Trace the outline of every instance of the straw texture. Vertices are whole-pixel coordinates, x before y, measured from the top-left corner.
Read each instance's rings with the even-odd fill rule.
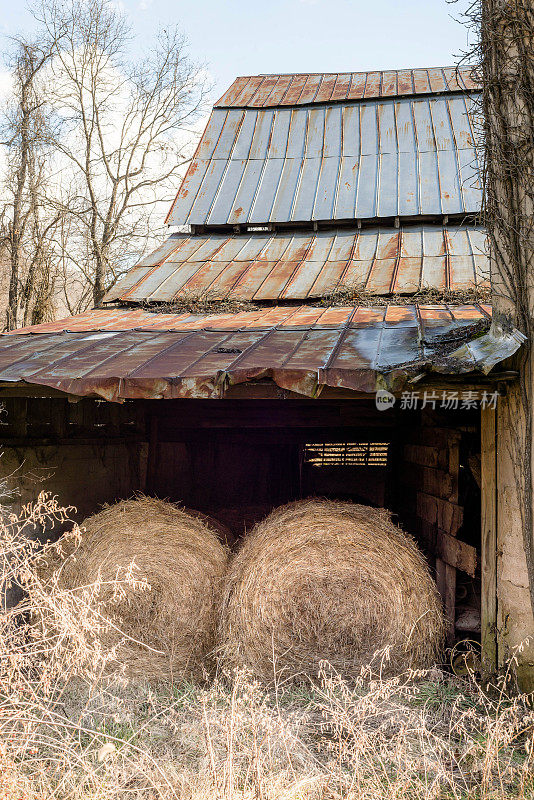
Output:
[[[59,587],[76,590],[87,585],[100,584],[96,595],[99,608],[121,631],[106,631],[103,646],[118,646],[116,662],[131,677],[199,677],[205,670],[207,656],[213,648],[223,581],[228,561],[228,551],[204,522],[170,503],[147,497],[139,497],[109,506],[82,522],[83,535],[80,544],[66,558],[56,573]],[[138,589],[133,583],[145,581],[149,588]],[[121,580],[120,592],[112,583]],[[134,581],[124,582],[129,575]]]
[[[358,676],[362,667],[377,659],[376,652],[389,647],[389,658],[380,660],[382,672],[395,673],[408,668],[424,668],[436,662],[442,645],[444,628],[440,599],[424,559],[412,538],[392,523],[389,512],[360,505],[316,499],[289,504],[276,510],[254,528],[233,560],[226,582],[219,634],[222,657],[228,667],[245,666],[260,679],[271,681],[275,675],[293,679],[316,674],[321,661],[325,661],[347,678]]]

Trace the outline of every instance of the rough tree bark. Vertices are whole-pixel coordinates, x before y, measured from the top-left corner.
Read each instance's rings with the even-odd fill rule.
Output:
[[[480,40],[483,93],[482,97],[485,153],[485,221],[489,234],[494,312],[493,325],[502,329],[514,324],[529,338],[515,358],[513,366],[519,373],[518,381],[499,402],[497,433],[497,472],[498,506],[497,568],[498,604],[497,634],[499,661],[503,661],[518,647],[518,679],[524,689],[534,689],[534,642],[526,646],[521,643],[534,634],[534,490],[533,481],[534,383],[533,343],[534,326],[534,0],[482,0],[480,8]]]

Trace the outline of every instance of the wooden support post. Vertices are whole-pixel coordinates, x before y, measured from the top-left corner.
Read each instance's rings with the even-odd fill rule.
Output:
[[[455,638],[456,586],[456,569],[445,563],[441,558],[436,558],[436,583],[443,602],[446,622],[446,641],[448,646],[453,646]]]
[[[65,439],[68,434],[68,425],[67,414],[68,412],[67,401],[63,399],[51,399],[50,420],[51,426],[55,437],[59,439]]]
[[[12,406],[11,415],[11,420],[7,420],[11,423],[13,436],[20,438],[25,438],[27,434],[27,418],[28,402],[26,398],[15,398]]]
[[[497,670],[497,632],[496,628],[497,614],[497,494],[496,457],[496,413],[494,409],[486,408],[481,410],[481,582],[481,630],[482,662],[484,671],[488,676]]]
[[[153,494],[155,487],[155,479],[156,473],[158,441],[159,423],[158,417],[154,415],[150,417],[149,424],[149,433],[148,454],[147,469],[146,484],[148,493]]]

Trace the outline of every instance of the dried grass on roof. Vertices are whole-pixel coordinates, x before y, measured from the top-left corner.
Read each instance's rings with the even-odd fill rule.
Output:
[[[168,303],[143,303],[143,309],[156,313],[189,313],[198,315],[207,314],[231,314],[257,310],[274,305],[293,307],[307,303],[312,306],[329,307],[351,306],[378,307],[387,305],[404,306],[409,304],[430,305],[460,305],[476,303],[489,303],[491,299],[491,290],[487,285],[462,289],[439,289],[432,287],[424,287],[410,293],[378,294],[367,289],[364,284],[338,286],[319,297],[311,297],[306,299],[274,300],[255,302],[230,294],[223,299],[212,292],[182,293]]]
[[[290,504],[276,510],[253,529],[231,564],[225,590],[220,632],[221,653],[229,667],[244,666],[265,682],[273,679],[273,670],[283,678],[297,678],[317,674],[321,662],[325,661],[346,678],[356,678],[364,666],[372,662],[378,651],[389,648],[389,656],[383,667],[383,673],[397,674],[408,668],[424,668],[433,665],[439,658],[444,629],[440,599],[424,559],[412,538],[392,523],[389,512],[355,504],[318,499],[311,499]]]
[[[144,304],[145,310],[160,313],[180,313],[187,312],[193,314],[205,314],[236,313],[257,310],[259,306],[247,300],[236,297],[232,295],[222,298],[208,291],[200,292],[183,292],[168,303],[162,304]]]
[[[491,291],[489,287],[484,286],[461,289],[439,289],[432,287],[424,287],[410,294],[377,294],[369,291],[364,285],[358,284],[337,287],[320,298],[318,305],[330,307],[335,306],[377,306],[394,305],[403,306],[408,304],[433,305],[447,304],[454,305],[460,305],[476,303],[487,303],[491,301]]]
[[[57,570],[58,588],[79,591],[81,587],[98,584],[97,598],[99,609],[117,628],[107,628],[101,643],[104,648],[118,647],[114,667],[123,668],[128,676],[160,678],[179,677],[202,677],[214,642],[221,591],[228,560],[227,551],[210,528],[197,516],[193,516],[174,505],[160,500],[141,496],[109,506],[84,521],[82,538],[76,546],[71,542],[66,546],[65,558],[59,556],[47,567]],[[129,576],[118,594],[116,580]]]

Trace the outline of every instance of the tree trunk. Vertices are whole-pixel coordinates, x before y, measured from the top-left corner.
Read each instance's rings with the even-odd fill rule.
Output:
[[[482,0],[481,35],[485,148],[486,225],[489,233],[494,315],[493,324],[497,329],[515,325],[529,338],[514,360],[513,367],[519,371],[519,379],[499,402],[497,426],[497,624],[498,656],[500,664],[513,653],[517,653],[519,664],[517,675],[523,689],[534,689],[534,642],[527,648],[520,644],[534,634],[534,536],[533,437],[534,425],[533,388],[534,371],[532,343],[534,330],[534,0]]]
[[[10,259],[10,277],[7,312],[6,317],[6,330],[12,330],[17,327],[17,317],[19,297],[19,286],[22,239],[23,217],[22,209],[24,192],[27,178],[30,145],[30,111],[28,107],[27,88],[23,84],[20,103],[22,115],[20,129],[20,159],[16,174],[15,192],[13,203],[13,216],[10,231],[9,241]]]

